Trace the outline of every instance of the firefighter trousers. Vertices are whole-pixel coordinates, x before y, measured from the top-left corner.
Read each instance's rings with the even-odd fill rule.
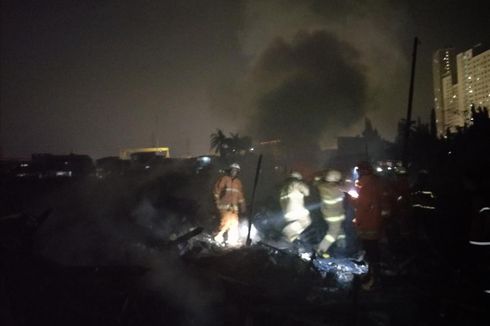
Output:
[[[239,238],[239,232],[238,228],[239,222],[238,212],[231,210],[220,210],[220,224],[219,228],[218,233],[215,238],[217,242],[223,242],[223,237],[226,232],[228,237],[227,242],[230,245],[237,245]]]
[[[328,221],[329,218],[325,218],[328,225],[328,229],[327,233],[323,239],[318,246],[318,251],[324,252],[328,250],[331,246],[334,243],[338,240],[342,240],[345,241],[345,235],[343,229],[342,224],[345,218],[343,215],[343,218],[333,221]]]
[[[288,224],[284,228],[282,232],[286,239],[290,242],[292,242],[297,239],[300,235],[311,223],[311,219],[308,210],[303,208],[304,209],[297,209],[289,211],[285,214],[285,218]]]

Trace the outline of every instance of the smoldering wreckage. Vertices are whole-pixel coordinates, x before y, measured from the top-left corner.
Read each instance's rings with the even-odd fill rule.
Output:
[[[383,271],[384,288],[363,292],[360,284],[370,269],[359,248],[352,225],[353,211],[347,208],[344,228],[346,239],[341,246],[333,245],[332,254],[326,258],[315,251],[313,243],[320,243],[327,231],[313,222],[303,232],[302,241],[290,242],[281,240],[277,233],[279,211],[257,205],[252,220],[243,218],[238,225],[239,239],[235,245],[228,247],[214,238],[218,217],[209,218],[211,200],[208,194],[214,181],[210,175],[195,175],[172,171],[147,182],[128,180],[114,180],[101,186],[100,181],[88,180],[76,185],[59,186],[23,212],[2,217],[2,274],[1,285],[2,325],[154,325],[267,325],[280,323],[284,325],[413,325],[424,312],[414,302],[422,300],[433,310],[431,314],[444,321],[443,315],[454,302],[448,299],[445,307],[430,303],[433,296],[411,282],[399,282],[408,276],[402,272],[405,266],[394,266],[395,272]],[[305,206],[312,212],[321,205],[314,204]],[[71,198],[65,203],[60,203],[61,198]]]

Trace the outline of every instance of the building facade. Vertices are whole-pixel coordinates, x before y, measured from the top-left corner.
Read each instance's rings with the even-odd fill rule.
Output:
[[[454,48],[446,48],[438,50],[434,53],[432,66],[433,72],[434,106],[436,117],[437,136],[441,137],[445,136],[448,131],[453,132],[459,128],[471,123],[470,118],[470,111],[472,104],[476,107],[490,107],[490,48],[478,45],[473,48],[456,55]]]

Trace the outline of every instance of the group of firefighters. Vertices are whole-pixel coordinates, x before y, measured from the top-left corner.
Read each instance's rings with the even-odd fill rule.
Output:
[[[356,168],[359,177],[355,184],[355,195],[351,196],[340,171],[332,169],[328,170],[319,177],[315,178],[314,184],[317,188],[321,201],[321,213],[328,226],[328,230],[323,238],[316,247],[316,255],[325,258],[329,258],[329,249],[334,243],[340,247],[345,246],[345,234],[342,226],[346,218],[345,207],[346,202],[355,209],[355,217],[353,222],[365,253],[364,258],[369,264],[369,272],[363,284],[364,289],[370,289],[377,278],[379,270],[379,242],[382,232],[382,185],[379,177],[375,174],[371,165],[367,162],[359,162]],[[225,233],[227,236],[227,244],[231,246],[236,245],[239,240],[239,213],[245,214],[246,206],[242,184],[239,178],[240,167],[236,162],[229,166],[228,173],[220,177],[214,186],[213,193],[216,207],[220,214],[220,225],[214,240],[222,245],[225,241]],[[309,211],[305,205],[305,197],[310,196],[310,189],[299,172],[292,172],[280,190],[279,199],[285,221],[285,225],[282,231],[283,237],[292,244],[297,244],[300,240],[300,236],[312,222]]]

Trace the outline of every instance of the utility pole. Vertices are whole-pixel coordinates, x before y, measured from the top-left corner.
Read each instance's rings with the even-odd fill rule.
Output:
[[[2,145],[3,143],[2,130],[3,132],[2,127],[2,109],[0,106],[0,159],[3,159],[3,150]]]
[[[254,210],[254,209],[256,190],[258,183],[261,168],[262,160],[263,155],[261,154],[260,153],[257,164],[255,177],[253,187],[252,197],[251,201],[250,214],[248,220],[248,229],[246,241],[246,245],[249,246],[251,245],[251,229],[253,224]]]
[[[416,62],[417,48],[419,41],[415,36],[413,45],[412,62],[410,84],[409,91],[407,112],[405,129],[403,142],[402,161],[404,167],[408,169],[408,149],[410,129],[412,116],[412,106],[413,98],[414,82]]]

